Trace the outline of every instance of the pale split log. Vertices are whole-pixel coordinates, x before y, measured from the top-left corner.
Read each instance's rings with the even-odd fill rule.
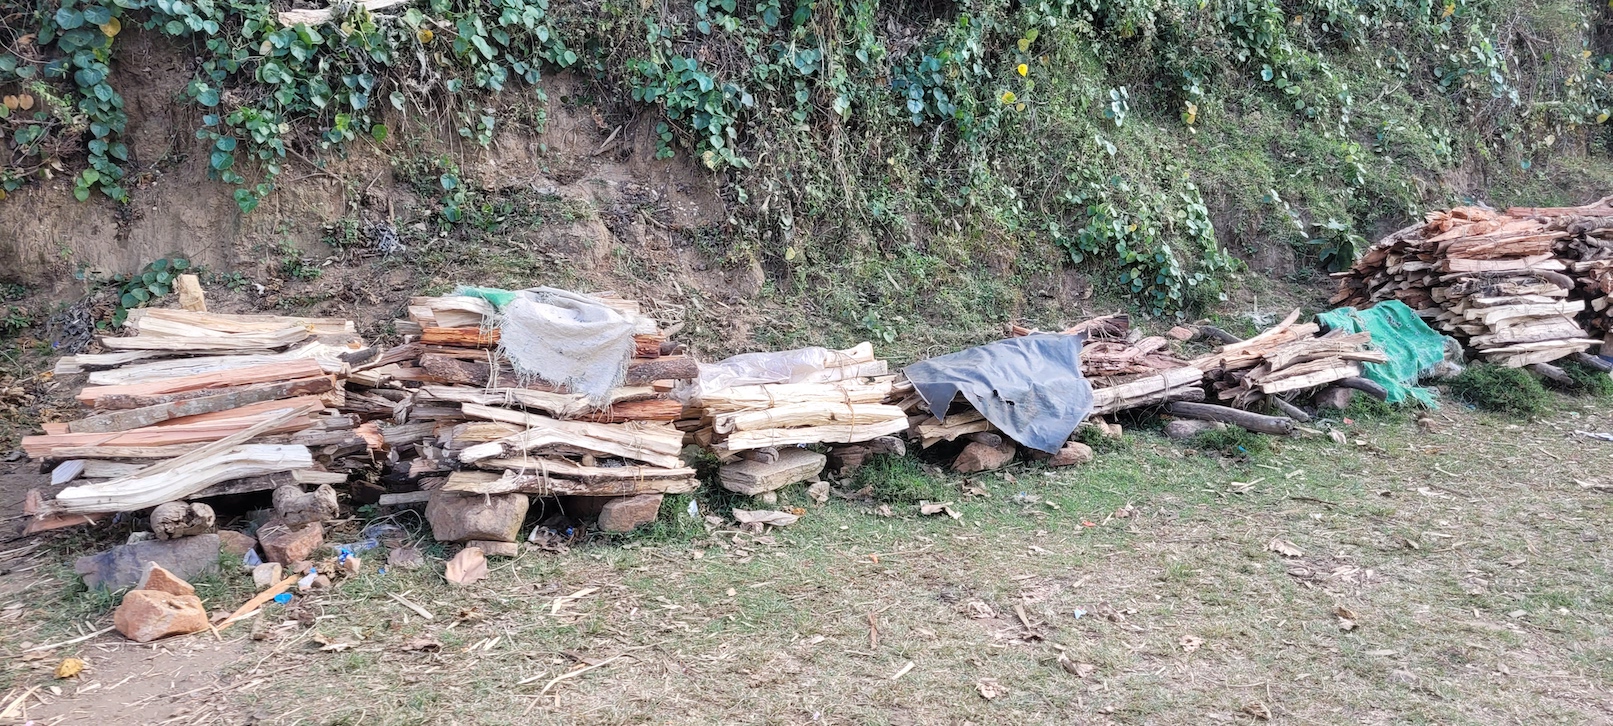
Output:
[[[855,443],[905,431],[909,426],[908,421],[904,418],[871,425],[847,425],[841,424],[785,429],[772,429],[737,432],[729,435],[722,443],[727,451],[738,451],[771,446],[787,446],[816,443]]]
[[[222,481],[312,467],[313,461],[307,447],[283,445],[251,444],[211,453],[188,461],[173,460],[177,463],[159,472],[143,472],[93,485],[70,487],[57,494],[52,506],[56,512],[77,514],[107,512],[133,511],[184,498]]]
[[[163,330],[163,322],[203,328],[220,333],[238,333],[271,332],[299,326],[314,335],[345,335],[357,334],[356,324],[351,320],[342,318],[316,318],[259,314],[229,314],[160,308],[140,308],[130,311],[127,321],[131,328],[142,333]]]
[[[1335,361],[1316,361],[1316,363],[1327,363],[1326,367],[1315,370],[1309,370],[1302,374],[1256,382],[1255,387],[1263,393],[1270,394],[1316,387],[1342,379],[1360,376],[1362,371],[1361,366],[1354,362]]]
[[[255,367],[302,359],[312,360],[318,363],[324,373],[345,374],[350,366],[340,357],[352,350],[345,346],[316,341],[279,353],[220,355],[173,358],[92,371],[86,383],[95,386],[104,386],[145,383],[188,376]]]
[[[866,404],[880,403],[892,393],[892,380],[864,382],[857,379],[837,382],[817,383],[773,384],[738,386],[702,393],[692,404],[712,414],[771,408],[780,405],[819,402],[829,403]]]
[[[21,442],[24,452],[34,459],[61,458],[60,450],[69,448],[110,446],[117,447],[139,447],[214,442],[251,428],[282,409],[273,408],[250,415],[184,422],[173,420],[154,426],[120,432],[73,434],[49,434],[24,437]],[[316,397],[283,402],[269,402],[287,406],[295,414],[266,433],[287,433],[305,428],[314,423],[309,417],[310,411],[323,407]],[[211,417],[218,414],[202,414],[193,418]]]
[[[803,403],[783,405],[760,410],[720,414],[714,417],[714,428],[719,435],[740,431],[840,424],[855,425],[874,425],[895,419],[906,419],[906,412],[895,406],[880,404]]]
[[[115,350],[150,350],[184,352],[220,352],[283,348],[308,338],[310,333],[304,328],[288,328],[268,333],[214,333],[204,337],[166,336],[102,337],[101,342],[104,347]]]
[[[666,423],[634,422],[619,424],[599,424],[575,421],[566,421],[476,404],[467,403],[462,407],[468,416],[517,424],[528,429],[500,440],[468,447],[459,453],[459,460],[468,463],[551,446],[632,459],[663,467],[682,466],[678,454],[682,447],[683,433]]]
[[[487,472],[461,472],[452,472],[442,490],[476,494],[526,493],[541,496],[624,496],[642,494],[675,494],[695,491],[699,481],[691,473],[680,478],[598,479],[589,480],[561,478],[536,472],[528,473],[506,472],[501,476]]]
[[[1093,390],[1093,410],[1091,415],[1103,415],[1164,401],[1173,390],[1196,385],[1202,381],[1205,373],[1200,369],[1190,366],[1166,370],[1156,375],[1147,376],[1127,383]]]

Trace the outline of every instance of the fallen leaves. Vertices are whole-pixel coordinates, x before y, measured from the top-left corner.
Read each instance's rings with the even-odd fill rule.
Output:
[[[920,515],[930,516],[938,514],[945,514],[953,519],[961,519],[962,514],[952,508],[952,502],[933,503],[926,501],[921,501],[919,507]]]
[[[981,697],[989,701],[998,698],[1007,693],[1007,689],[1000,684],[995,678],[984,678],[976,683],[976,690]]]
[[[462,586],[469,585],[488,576],[488,568],[483,551],[477,547],[467,547],[459,552],[446,564],[445,577],[449,582]]]
[[[1348,632],[1355,630],[1358,626],[1359,616],[1352,610],[1343,606],[1336,606],[1333,613],[1339,620],[1338,624],[1341,631]]]
[[[320,645],[319,651],[324,652],[341,652],[351,648],[358,644],[354,642],[338,641],[330,638],[322,633],[316,631],[311,635],[311,640]]]
[[[1192,635],[1183,635],[1178,642],[1184,653],[1193,653],[1203,645],[1204,641],[1202,638]]]
[[[76,677],[85,669],[86,664],[83,660],[73,657],[69,657],[62,660],[54,670],[54,674],[57,679],[64,679]]]
[[[1058,663],[1063,670],[1079,678],[1085,678],[1096,672],[1097,666],[1090,663],[1078,662],[1071,659],[1065,653],[1060,653],[1058,659]]]
[[[438,640],[434,638],[427,638],[423,637],[414,639],[403,645],[401,649],[405,651],[416,652],[436,652],[440,651],[442,647],[442,643]]]
[[[1269,720],[1273,717],[1270,710],[1264,703],[1257,701],[1253,701],[1243,706],[1243,712],[1260,720]]]
[[[976,600],[966,603],[963,607],[964,614],[971,619],[992,619],[997,617],[997,614],[991,606],[981,601]]]
[[[736,521],[740,524],[742,529],[759,533],[763,530],[765,525],[780,527],[789,526],[799,520],[798,515],[781,511],[769,510],[753,510],[733,509],[732,513]]]
[[[1296,558],[1304,556],[1304,552],[1293,543],[1288,540],[1280,538],[1274,538],[1267,544],[1267,549],[1287,558]]]

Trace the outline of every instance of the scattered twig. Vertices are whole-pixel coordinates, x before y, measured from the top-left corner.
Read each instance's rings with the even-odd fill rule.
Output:
[[[41,650],[46,650],[73,644],[87,640],[111,631],[116,627],[110,626],[105,628],[73,639],[45,645],[36,646],[22,650],[23,653]]]

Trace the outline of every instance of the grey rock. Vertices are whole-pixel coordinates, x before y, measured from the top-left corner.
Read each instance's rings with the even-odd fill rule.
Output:
[[[217,571],[221,542],[216,533],[169,540],[152,540],[119,546],[105,552],[78,558],[73,565],[76,573],[83,575],[87,588],[114,590],[132,587],[142,579],[148,562],[153,562],[182,579],[191,580]]]

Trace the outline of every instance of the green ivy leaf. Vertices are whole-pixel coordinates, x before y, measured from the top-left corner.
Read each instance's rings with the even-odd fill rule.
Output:
[[[141,301],[131,293],[125,292],[120,298],[120,303],[123,308],[133,308],[138,306]]]
[[[85,22],[85,17],[82,12],[65,7],[62,7],[56,11],[53,18],[58,26],[64,30],[71,30],[79,28],[83,26]]]

